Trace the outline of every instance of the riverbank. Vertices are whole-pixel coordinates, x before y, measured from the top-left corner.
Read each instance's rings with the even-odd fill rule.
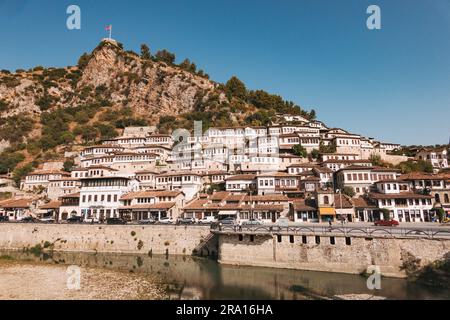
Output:
[[[189,256],[105,253],[14,251],[0,251],[0,256],[8,256],[17,263],[15,267],[32,265],[56,267],[79,266],[82,270],[96,269],[98,273],[120,272],[124,283],[130,279],[138,279],[149,280],[164,292],[162,299],[185,300],[243,300],[252,299],[261,300],[350,299],[369,297],[383,297],[387,299],[450,299],[450,290],[434,286],[426,286],[409,282],[402,279],[382,278],[381,290],[371,290],[367,288],[367,278],[359,275],[354,275],[323,272],[255,267],[222,265],[211,259]],[[35,280],[33,276],[27,276],[27,280],[3,277],[0,269],[0,284],[5,278],[11,286],[16,286],[16,294],[23,299],[42,299],[42,292],[46,291],[45,283],[38,282],[42,289],[33,291],[36,296],[26,292],[27,286]],[[119,299],[119,295],[106,292],[100,292],[92,297],[102,299]],[[73,299],[78,298],[63,295],[56,299]],[[87,293],[82,299],[93,299]],[[103,282],[93,282],[100,287]],[[132,299],[138,299],[142,297],[128,296]],[[26,269],[15,269],[22,273]],[[113,287],[105,291],[118,290]],[[125,293],[120,299],[128,298]],[[27,270],[28,275],[33,270]],[[118,279],[116,274],[113,279]]]
[[[167,295],[155,275],[144,275],[104,269],[87,267],[80,267],[80,285],[79,290],[70,289],[67,284],[68,279],[71,275],[66,265],[53,265],[30,261],[21,261],[3,256],[0,260],[0,300],[156,300],[165,299]]]

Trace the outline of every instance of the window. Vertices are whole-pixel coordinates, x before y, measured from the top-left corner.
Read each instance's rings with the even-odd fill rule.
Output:
[[[278,242],[282,242],[282,236],[281,235],[277,235],[277,240]]]
[[[331,245],[335,245],[335,237],[330,237],[330,243]]]
[[[302,242],[303,244],[307,244],[307,236],[303,235],[302,238]]]
[[[328,196],[324,196],[324,204],[329,205],[329,197]]]
[[[315,236],[315,240],[316,244],[320,244],[320,236]]]
[[[290,243],[294,243],[294,236],[292,235],[289,236],[290,240]]]
[[[254,242],[255,236],[254,235],[250,235],[250,242]]]
[[[351,238],[349,237],[344,238],[346,239],[346,245],[349,245],[347,246],[351,245]]]

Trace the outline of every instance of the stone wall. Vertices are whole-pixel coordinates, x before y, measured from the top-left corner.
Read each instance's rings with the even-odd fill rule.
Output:
[[[201,254],[202,249],[206,247],[205,254],[217,254],[214,249],[203,244],[204,240],[210,241],[211,234],[209,226],[174,226],[152,225],[147,226],[133,225],[65,225],[23,224],[5,223],[0,225],[0,250],[20,250],[38,245],[51,244],[54,250],[59,251],[98,252],[142,253],[186,255],[191,255],[195,249]]]
[[[271,267],[356,274],[364,273],[370,265],[379,266],[383,275],[389,277],[404,277],[408,276],[403,267],[407,267],[412,271],[418,267],[422,267],[430,263],[443,258],[446,253],[450,252],[450,240],[405,239],[372,238],[354,237],[350,238],[350,244],[345,237],[334,237],[335,244],[331,244],[330,237],[320,237],[320,244],[316,244],[316,236],[306,236],[307,243],[303,244],[303,236],[294,236],[292,244],[290,236],[282,236],[280,243],[277,236],[265,235],[254,236],[252,241],[250,235],[244,235],[241,242],[238,235],[219,235],[219,262],[224,264]]]

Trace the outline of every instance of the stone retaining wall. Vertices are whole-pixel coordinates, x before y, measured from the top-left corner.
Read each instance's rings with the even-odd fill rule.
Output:
[[[240,240],[239,235],[219,235],[219,262],[225,264],[270,267],[358,274],[366,272],[369,265],[379,266],[383,275],[390,277],[406,277],[405,267],[412,271],[442,258],[450,252],[450,240],[408,239],[375,238],[353,237],[347,239],[343,237],[334,237],[334,244],[331,243],[330,237],[320,236],[320,244],[316,244],[316,236],[306,236],[307,244],[303,243],[304,238],[300,236],[282,236],[280,243],[277,236],[266,235],[244,236]]]
[[[39,244],[42,246],[51,244],[52,248],[57,251],[101,252],[142,253],[187,255],[191,255],[195,249],[205,247],[200,245],[210,234],[210,226],[174,226],[152,225],[147,226],[133,225],[58,225],[2,223],[0,227],[0,249],[15,250],[32,247]],[[210,254],[217,254],[213,248],[208,248]]]

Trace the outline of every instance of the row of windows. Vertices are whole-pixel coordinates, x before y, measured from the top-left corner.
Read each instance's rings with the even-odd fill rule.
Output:
[[[431,199],[382,199],[381,202],[382,206],[389,206],[396,205],[396,206],[400,205],[405,205],[409,204],[411,206],[427,205],[431,205]]]
[[[161,177],[157,178],[157,182],[160,183],[174,182],[189,181],[199,181],[200,178],[197,176],[178,176],[174,177]]]
[[[116,194],[113,195],[109,194],[107,195],[104,194],[100,195],[84,195],[82,196],[82,200],[81,202],[83,203],[100,202],[98,201],[102,202],[106,201],[107,202],[117,202],[118,200],[118,195]]]
[[[352,173],[354,174],[347,173],[346,178],[347,176],[347,181],[373,181],[383,180],[394,179],[394,175],[392,174],[376,174],[360,173]],[[370,176],[370,180],[369,179]]]

